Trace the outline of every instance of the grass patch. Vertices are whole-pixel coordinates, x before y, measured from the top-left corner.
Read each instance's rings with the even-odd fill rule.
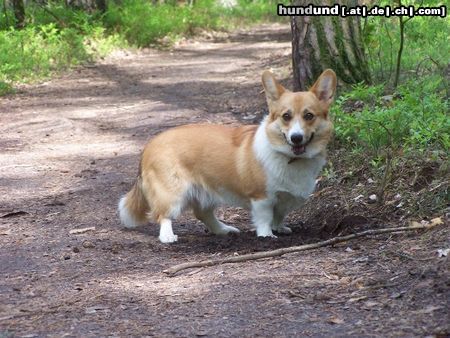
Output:
[[[54,22],[36,27],[31,26],[19,31],[15,30],[0,31],[0,81],[13,83],[22,82],[44,78],[53,73],[81,63],[90,61],[97,57],[106,55],[113,49],[123,45],[123,40],[117,35],[106,34],[106,30],[101,27],[90,27],[89,32],[75,28],[58,28]]]
[[[5,82],[1,81],[0,82],[0,96],[8,94],[11,94],[15,92],[13,86]]]

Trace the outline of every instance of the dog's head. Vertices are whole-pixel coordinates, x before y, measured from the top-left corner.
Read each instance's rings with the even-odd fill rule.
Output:
[[[319,154],[324,152],[332,134],[333,127],[328,115],[329,108],[335,93],[337,80],[334,71],[328,69],[323,72],[309,91],[303,92],[292,92],[284,88],[275,78],[271,72],[265,71],[262,76],[262,80],[267,100],[269,111],[269,115],[267,119],[266,132],[269,140],[273,148],[291,158],[312,158]]]

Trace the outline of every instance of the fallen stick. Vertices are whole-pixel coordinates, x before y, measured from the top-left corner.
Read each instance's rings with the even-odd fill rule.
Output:
[[[304,251],[318,248],[328,246],[339,243],[362,237],[387,233],[413,231],[413,230],[428,229],[437,224],[429,224],[423,225],[419,223],[415,223],[410,226],[405,227],[374,229],[361,232],[345,236],[339,236],[323,241],[315,243],[297,246],[287,247],[269,251],[265,251],[238,256],[234,256],[218,259],[213,259],[202,261],[188,262],[173,266],[163,271],[166,274],[171,277],[180,271],[191,268],[209,267],[226,263],[235,263],[266,258],[281,256],[290,253]]]
[[[89,231],[93,231],[97,228],[93,227],[89,227],[85,228],[73,229],[68,232],[71,234],[82,234]]]

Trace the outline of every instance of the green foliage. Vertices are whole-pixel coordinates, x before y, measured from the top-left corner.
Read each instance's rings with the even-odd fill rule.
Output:
[[[434,162],[438,167],[443,163],[448,163],[448,150],[450,146],[450,123],[447,91],[444,79],[440,74],[432,74],[418,79],[409,79],[397,88],[397,92],[386,100],[381,97],[384,85],[372,86],[358,85],[337,99],[331,113],[334,118],[337,145],[343,150],[342,164],[350,171],[365,168],[377,182],[377,195],[381,202],[386,197],[402,191],[402,195],[407,196],[409,213],[426,216],[443,210],[448,200],[445,184],[436,191],[425,189],[419,194],[411,184],[417,179],[410,180],[414,175],[421,176],[421,167]],[[430,175],[437,181],[436,186],[440,186],[439,180],[443,181],[447,175],[437,172]]]
[[[238,6],[232,8],[229,13],[229,17],[233,18],[240,18],[240,20],[247,20],[247,22],[259,22],[265,20],[279,20],[281,19],[274,14],[277,13],[277,4],[283,2],[281,1],[255,0],[238,0]]]
[[[429,72],[446,66],[448,62],[448,56],[450,53],[450,38],[449,33],[450,27],[448,18],[428,17],[419,17],[417,16],[408,21],[405,25],[405,45],[401,62],[402,76],[404,80],[415,73]],[[389,18],[379,17],[369,17],[363,27],[364,39],[368,53],[372,73],[377,82],[384,82],[389,85],[393,79],[395,71],[395,65],[399,44],[400,38],[398,18],[394,17]]]
[[[31,27],[18,31],[11,30],[7,31],[0,31],[0,80],[19,81],[31,79],[37,76],[45,76],[49,74],[51,70],[56,70],[67,65],[75,64],[79,60],[86,58],[82,44],[81,37],[71,29],[60,31],[56,28],[54,24],[41,25],[39,28]]]
[[[12,86],[8,83],[1,81],[0,82],[0,96],[12,93],[14,93],[14,90]]]
[[[382,84],[378,85],[368,86],[362,83],[353,86],[351,91],[346,94],[346,97],[349,99],[362,101],[373,104],[378,101],[384,90],[384,86]]]
[[[80,35],[80,30],[76,28],[58,28],[54,22],[36,27],[31,26],[19,31],[12,30],[0,31],[0,81],[18,82],[31,80],[48,76],[53,72],[90,60],[95,56],[104,56],[122,41],[117,35],[106,35],[103,27],[90,27],[90,31]]]
[[[450,146],[450,120],[448,116],[448,101],[445,97],[445,92],[442,87],[442,78],[429,76],[423,79],[419,84],[417,80],[410,80],[398,88],[398,92],[393,101],[387,103],[380,100],[380,86],[366,87],[358,85],[351,91],[338,98],[332,110],[335,120],[336,136],[339,141],[354,149],[357,154],[379,158],[385,156],[386,149],[396,152],[404,153],[410,152],[421,153],[431,151],[445,152]],[[364,100],[365,104],[361,110],[349,111],[348,106],[355,99]]]
[[[238,22],[250,23],[260,21],[277,12],[274,1],[240,1],[238,6],[230,8],[221,7],[215,0],[197,0],[193,6],[184,5],[176,6],[169,4],[163,4],[155,6],[144,0],[126,0],[119,5],[112,3],[104,18],[105,25],[111,30],[115,30],[123,34],[128,42],[139,47],[146,46],[167,35],[189,35],[195,33],[196,29],[222,29],[229,28]]]
[[[126,0],[119,2],[110,2],[107,12],[103,14],[78,10],[65,6],[63,1],[49,1],[46,7],[32,2],[28,3],[26,9],[26,27],[21,30],[13,29],[14,17],[11,9],[0,8],[0,95],[11,91],[11,83],[24,82],[49,76],[54,72],[107,55],[114,49],[132,46],[143,47],[156,42],[162,37],[194,34],[198,29],[226,29],[240,23],[247,24],[276,16],[276,2],[259,0],[239,0],[237,7],[227,8],[219,6],[215,0],[198,0],[191,6],[174,1],[159,5],[153,5],[151,1],[139,0]]]
[[[149,2],[141,0],[134,1],[128,0],[121,5],[112,4],[105,16],[104,20],[107,27],[111,29],[117,29],[130,43],[139,47],[146,46],[160,38],[170,34],[178,34],[191,31],[195,27],[194,14],[194,9],[188,6],[178,7],[167,5],[152,6]],[[209,23],[201,22],[206,25]]]
[[[380,182],[379,191],[380,197],[392,178],[400,167],[415,167],[415,164],[429,161],[448,162],[448,150],[450,146],[450,124],[448,104],[449,88],[447,73],[449,49],[449,20],[435,17],[415,17],[407,22],[405,29],[405,43],[402,58],[400,84],[394,91],[392,87],[395,71],[395,66],[399,44],[399,18],[372,17],[367,19],[363,25],[364,42],[369,55],[369,64],[374,81],[372,85],[356,84],[337,99],[332,111],[335,121],[336,140],[340,147],[347,150],[346,166],[368,166]],[[388,4],[382,1],[381,5]]]

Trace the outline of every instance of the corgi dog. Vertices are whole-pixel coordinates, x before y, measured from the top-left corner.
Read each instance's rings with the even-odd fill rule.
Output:
[[[283,219],[288,212],[301,206],[314,190],[316,178],[326,162],[326,148],[334,129],[328,113],[335,93],[337,80],[334,72],[329,69],[323,72],[308,92],[292,92],[284,88],[268,70],[261,75],[270,114],[258,125],[233,127],[218,125],[186,125],[167,130],[150,140],[143,150],[140,163],[139,174],[131,190],[120,199],[118,207],[121,221],[125,227],[132,228],[150,221],[158,222],[160,226],[159,240],[163,243],[171,243],[178,240],[172,229],[172,220],[176,218],[186,209],[192,209],[196,217],[214,234],[220,235],[240,231],[217,220],[213,210],[219,205],[224,204],[250,209],[257,236],[276,237],[273,233],[290,234],[292,230],[283,224]]]

